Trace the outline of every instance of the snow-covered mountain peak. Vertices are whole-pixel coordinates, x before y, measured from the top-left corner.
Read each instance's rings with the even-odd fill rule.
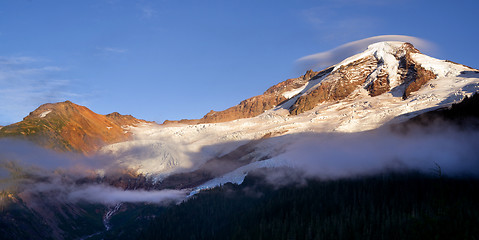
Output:
[[[267,111],[274,109],[280,109],[290,115],[296,115],[310,111],[323,102],[332,102],[366,94],[374,97],[384,94],[388,94],[405,99],[418,90],[432,79],[458,76],[470,68],[447,61],[435,59],[422,54],[411,43],[395,41],[373,43],[362,52],[346,59],[337,64],[319,71],[308,70],[304,75],[297,78],[288,79],[269,88],[263,94],[246,99],[237,105],[221,111],[212,110],[200,119],[173,121],[165,121],[166,124],[197,124],[226,122],[240,119],[257,117]]]
[[[385,42],[380,42],[369,45],[366,50],[362,52],[352,56],[346,59],[335,65],[333,71],[335,71],[341,67],[349,64],[360,59],[370,56],[374,56],[377,60],[384,63],[389,64],[393,63],[394,61],[403,57],[409,52],[419,53],[419,51],[410,44],[405,42],[393,41],[387,41]]]
[[[280,106],[288,110],[294,116],[311,110],[321,103],[339,101],[356,96],[364,97],[362,93],[367,92],[372,98],[384,94],[389,94],[406,99],[413,93],[418,91],[433,79],[439,79],[447,77],[458,77],[468,71],[478,71],[463,65],[437,59],[424,55],[410,43],[402,42],[380,42],[369,45],[365,51],[348,58],[319,73],[304,85],[287,92],[296,94],[284,95],[290,98]]]
[[[269,89],[262,95],[248,99],[236,106],[221,112],[214,112],[210,117],[221,115],[229,116],[226,121],[213,122],[201,121],[194,123],[156,126],[149,123],[132,129],[136,140],[111,145],[104,148],[104,152],[114,152],[119,160],[119,164],[136,169],[143,173],[159,174],[160,178],[184,169],[195,170],[212,159],[222,159],[230,156],[239,161],[253,162],[279,155],[298,133],[357,132],[374,129],[388,123],[406,120],[421,113],[453,104],[479,91],[479,71],[453,62],[435,59],[419,52],[413,45],[403,42],[381,42],[370,45],[366,50],[322,71],[309,71],[304,76],[279,83]],[[250,152],[245,155],[237,156],[235,151]],[[141,149],[150,153],[139,152],[134,149]],[[286,136],[282,138],[271,138],[271,136]],[[246,115],[243,112],[250,113],[259,113]]]
[[[450,61],[437,59],[423,54],[410,43],[397,41],[386,41],[384,42],[380,42],[369,45],[366,50],[348,58],[335,65],[332,72],[336,71],[340,68],[348,65],[363,58],[374,57],[377,62],[377,68],[379,69],[383,68],[387,71],[389,75],[396,75],[400,64],[415,64],[419,65],[425,69],[433,72],[438,77],[444,77],[462,74],[460,73],[467,70],[475,70],[475,69],[459,64]],[[393,78],[391,82],[394,82],[395,79]]]
[[[366,48],[369,50],[377,50],[375,51],[381,50],[392,49],[396,50],[404,46],[405,43],[406,45],[406,42],[398,41],[382,41],[384,42],[379,42],[371,44]]]

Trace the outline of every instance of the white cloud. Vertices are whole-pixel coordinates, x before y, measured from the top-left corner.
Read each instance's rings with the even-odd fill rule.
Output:
[[[425,40],[416,37],[401,35],[382,35],[363,39],[347,43],[328,51],[318,53],[302,57],[297,60],[296,61],[302,69],[311,69],[322,68],[330,66],[338,63],[346,58],[365,50],[366,50],[367,46],[374,43],[384,41],[397,41],[408,42],[412,44],[417,48],[422,51],[428,52],[434,50],[434,44]]]
[[[179,202],[185,199],[187,191],[183,190],[168,190],[170,189],[156,191],[136,190],[125,190],[108,186],[100,185],[89,185],[83,188],[79,188],[75,189],[68,194],[68,198],[73,201],[82,200],[94,203],[111,204],[127,202],[132,203],[138,203],[142,202],[162,204],[167,204],[173,202]]]
[[[0,56],[0,65],[13,65],[30,63],[39,61],[38,59],[31,57],[22,56],[20,57],[6,57]]]
[[[386,128],[378,129],[368,132],[344,134],[322,134],[306,136],[296,141],[288,142],[287,149],[282,157],[286,159],[294,159],[293,165],[308,175],[323,178],[337,178],[371,174],[381,172],[385,170],[416,170],[427,172],[438,163],[449,176],[472,175],[479,176],[479,163],[476,158],[479,153],[477,140],[478,131],[473,129],[463,129],[441,122],[430,122],[427,128],[420,126],[412,126],[409,132],[393,132]]]

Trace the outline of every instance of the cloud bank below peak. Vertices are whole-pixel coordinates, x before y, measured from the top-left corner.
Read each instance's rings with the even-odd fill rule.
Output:
[[[379,42],[388,41],[395,41],[408,42],[414,45],[415,47],[424,52],[433,52],[435,48],[434,44],[426,40],[419,38],[410,36],[402,35],[380,35],[350,42],[342,45],[331,50],[310,55],[302,57],[296,60],[296,63],[299,69],[302,71],[309,69],[316,69],[328,67],[338,63],[347,58],[351,56],[366,50],[369,45]]]

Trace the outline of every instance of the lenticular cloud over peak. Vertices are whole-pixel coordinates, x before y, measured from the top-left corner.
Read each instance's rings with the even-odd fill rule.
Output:
[[[335,64],[342,61],[346,58],[365,50],[368,46],[374,43],[386,41],[395,41],[408,42],[412,44],[417,48],[425,52],[431,52],[434,48],[434,44],[423,39],[415,37],[403,35],[380,35],[351,42],[347,43],[328,51],[317,53],[299,58],[296,61],[298,65],[301,70],[309,69],[324,68]]]

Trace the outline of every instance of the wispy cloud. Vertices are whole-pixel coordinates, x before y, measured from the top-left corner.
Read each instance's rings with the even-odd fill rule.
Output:
[[[140,6],[139,8],[142,14],[142,17],[145,18],[151,18],[155,16],[157,12],[153,7],[149,6],[148,6],[142,5],[144,6]]]
[[[324,1],[319,1],[317,5],[314,7],[302,10],[300,14],[305,21],[313,28],[317,30],[319,38],[326,42],[347,42],[354,38],[360,38],[376,34],[377,30],[383,28],[383,22],[379,14],[374,14],[372,9],[379,8],[393,4],[397,4],[391,0],[380,1],[370,0],[326,0]]]
[[[174,202],[180,202],[186,198],[187,191],[183,190],[171,190],[169,189],[156,191],[136,190],[125,190],[108,186],[100,185],[89,185],[85,187],[75,189],[68,194],[68,198],[73,201],[83,200],[94,203],[111,204],[127,202],[130,203],[138,203],[145,202],[149,203],[166,204]]]
[[[119,54],[126,53],[127,51],[127,49],[120,48],[106,47],[102,47],[100,48],[96,48],[99,50],[106,53],[114,53]]]
[[[28,56],[20,56],[14,57],[0,56],[0,125],[16,122],[20,120],[30,112],[43,103],[60,101],[80,96],[70,89],[72,82],[70,79],[65,79],[60,76],[66,69],[53,65],[48,65],[45,60]]]
[[[38,59],[31,57],[24,56],[16,57],[6,57],[0,56],[0,65],[14,65],[30,63],[39,61]]]
[[[138,203],[143,202],[161,204],[177,203],[183,201],[186,197],[188,190],[177,190],[169,189],[148,191],[143,189],[127,190],[104,184],[99,184],[94,181],[87,181],[99,173],[108,174],[117,174],[125,171],[112,163],[112,158],[99,156],[86,157],[73,153],[59,153],[49,149],[45,149],[30,142],[7,139],[0,139],[0,191],[14,187],[19,191],[35,193],[40,192],[59,200],[72,202],[83,201],[108,205],[125,202],[132,203]]]
[[[377,25],[381,22],[376,17],[369,15],[356,14],[352,15],[344,14],[343,12],[345,7],[341,4],[337,2],[329,4],[326,3],[320,6],[303,10],[301,14],[305,21],[310,24],[311,27],[317,31],[323,41],[336,42],[347,41],[353,36],[364,36],[369,35],[380,26]]]

